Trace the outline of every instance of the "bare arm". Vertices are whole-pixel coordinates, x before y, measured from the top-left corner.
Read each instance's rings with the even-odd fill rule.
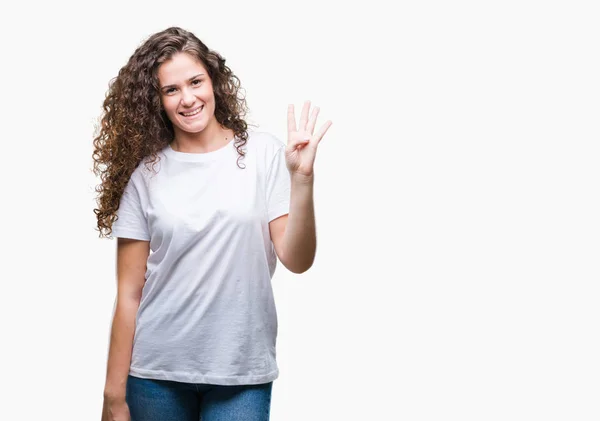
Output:
[[[285,150],[286,166],[290,172],[291,182],[290,208],[287,216],[281,217],[270,222],[270,231],[273,244],[280,261],[291,271],[295,273],[302,273],[309,269],[313,264],[316,252],[316,230],[313,195],[314,173],[313,167],[319,142],[332,124],[330,119],[314,134],[314,130],[319,112],[319,107],[315,107],[309,119],[310,101],[305,101],[301,114],[299,123],[297,127],[293,103],[288,105],[288,142]]]
[[[129,373],[135,329],[135,321],[141,298],[142,291],[145,281],[146,264],[149,253],[149,241],[118,238],[117,247],[117,302],[112,325],[107,366],[107,374],[104,395],[105,399],[125,399],[127,377]]]
[[[313,195],[313,177],[292,176],[291,187],[290,209],[289,214],[270,222],[270,231],[275,250],[280,260],[289,271],[296,273],[302,273],[308,270],[313,264],[316,252],[316,232]]]

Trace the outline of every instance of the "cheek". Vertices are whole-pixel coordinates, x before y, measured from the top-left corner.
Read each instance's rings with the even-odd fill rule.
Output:
[[[202,97],[208,102],[209,101],[214,102],[214,95],[212,87],[207,85],[208,86],[205,86],[202,93]]]
[[[172,98],[168,98],[164,100],[163,101],[163,106],[167,114],[176,114],[177,104]]]

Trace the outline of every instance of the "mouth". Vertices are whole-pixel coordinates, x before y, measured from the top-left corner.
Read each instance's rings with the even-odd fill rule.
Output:
[[[189,112],[180,112],[179,114],[184,117],[189,118],[193,118],[197,116],[201,113],[204,108],[204,105],[200,106],[202,107],[196,108],[196,109]]]

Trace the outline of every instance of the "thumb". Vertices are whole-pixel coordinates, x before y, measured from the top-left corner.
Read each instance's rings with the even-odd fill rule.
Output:
[[[309,135],[303,135],[305,136],[300,136],[296,138],[292,138],[288,140],[288,149],[293,150],[294,150],[300,145],[306,145],[310,140],[311,136]]]

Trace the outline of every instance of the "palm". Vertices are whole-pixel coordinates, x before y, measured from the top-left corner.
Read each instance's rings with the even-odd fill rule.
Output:
[[[313,171],[317,148],[319,143],[332,123],[329,119],[315,134],[314,130],[319,112],[319,107],[315,107],[312,112],[309,120],[310,101],[305,101],[298,126],[296,126],[295,114],[293,105],[288,105],[288,141],[285,153],[286,159],[286,164],[291,174],[296,174],[309,177],[313,175]]]

